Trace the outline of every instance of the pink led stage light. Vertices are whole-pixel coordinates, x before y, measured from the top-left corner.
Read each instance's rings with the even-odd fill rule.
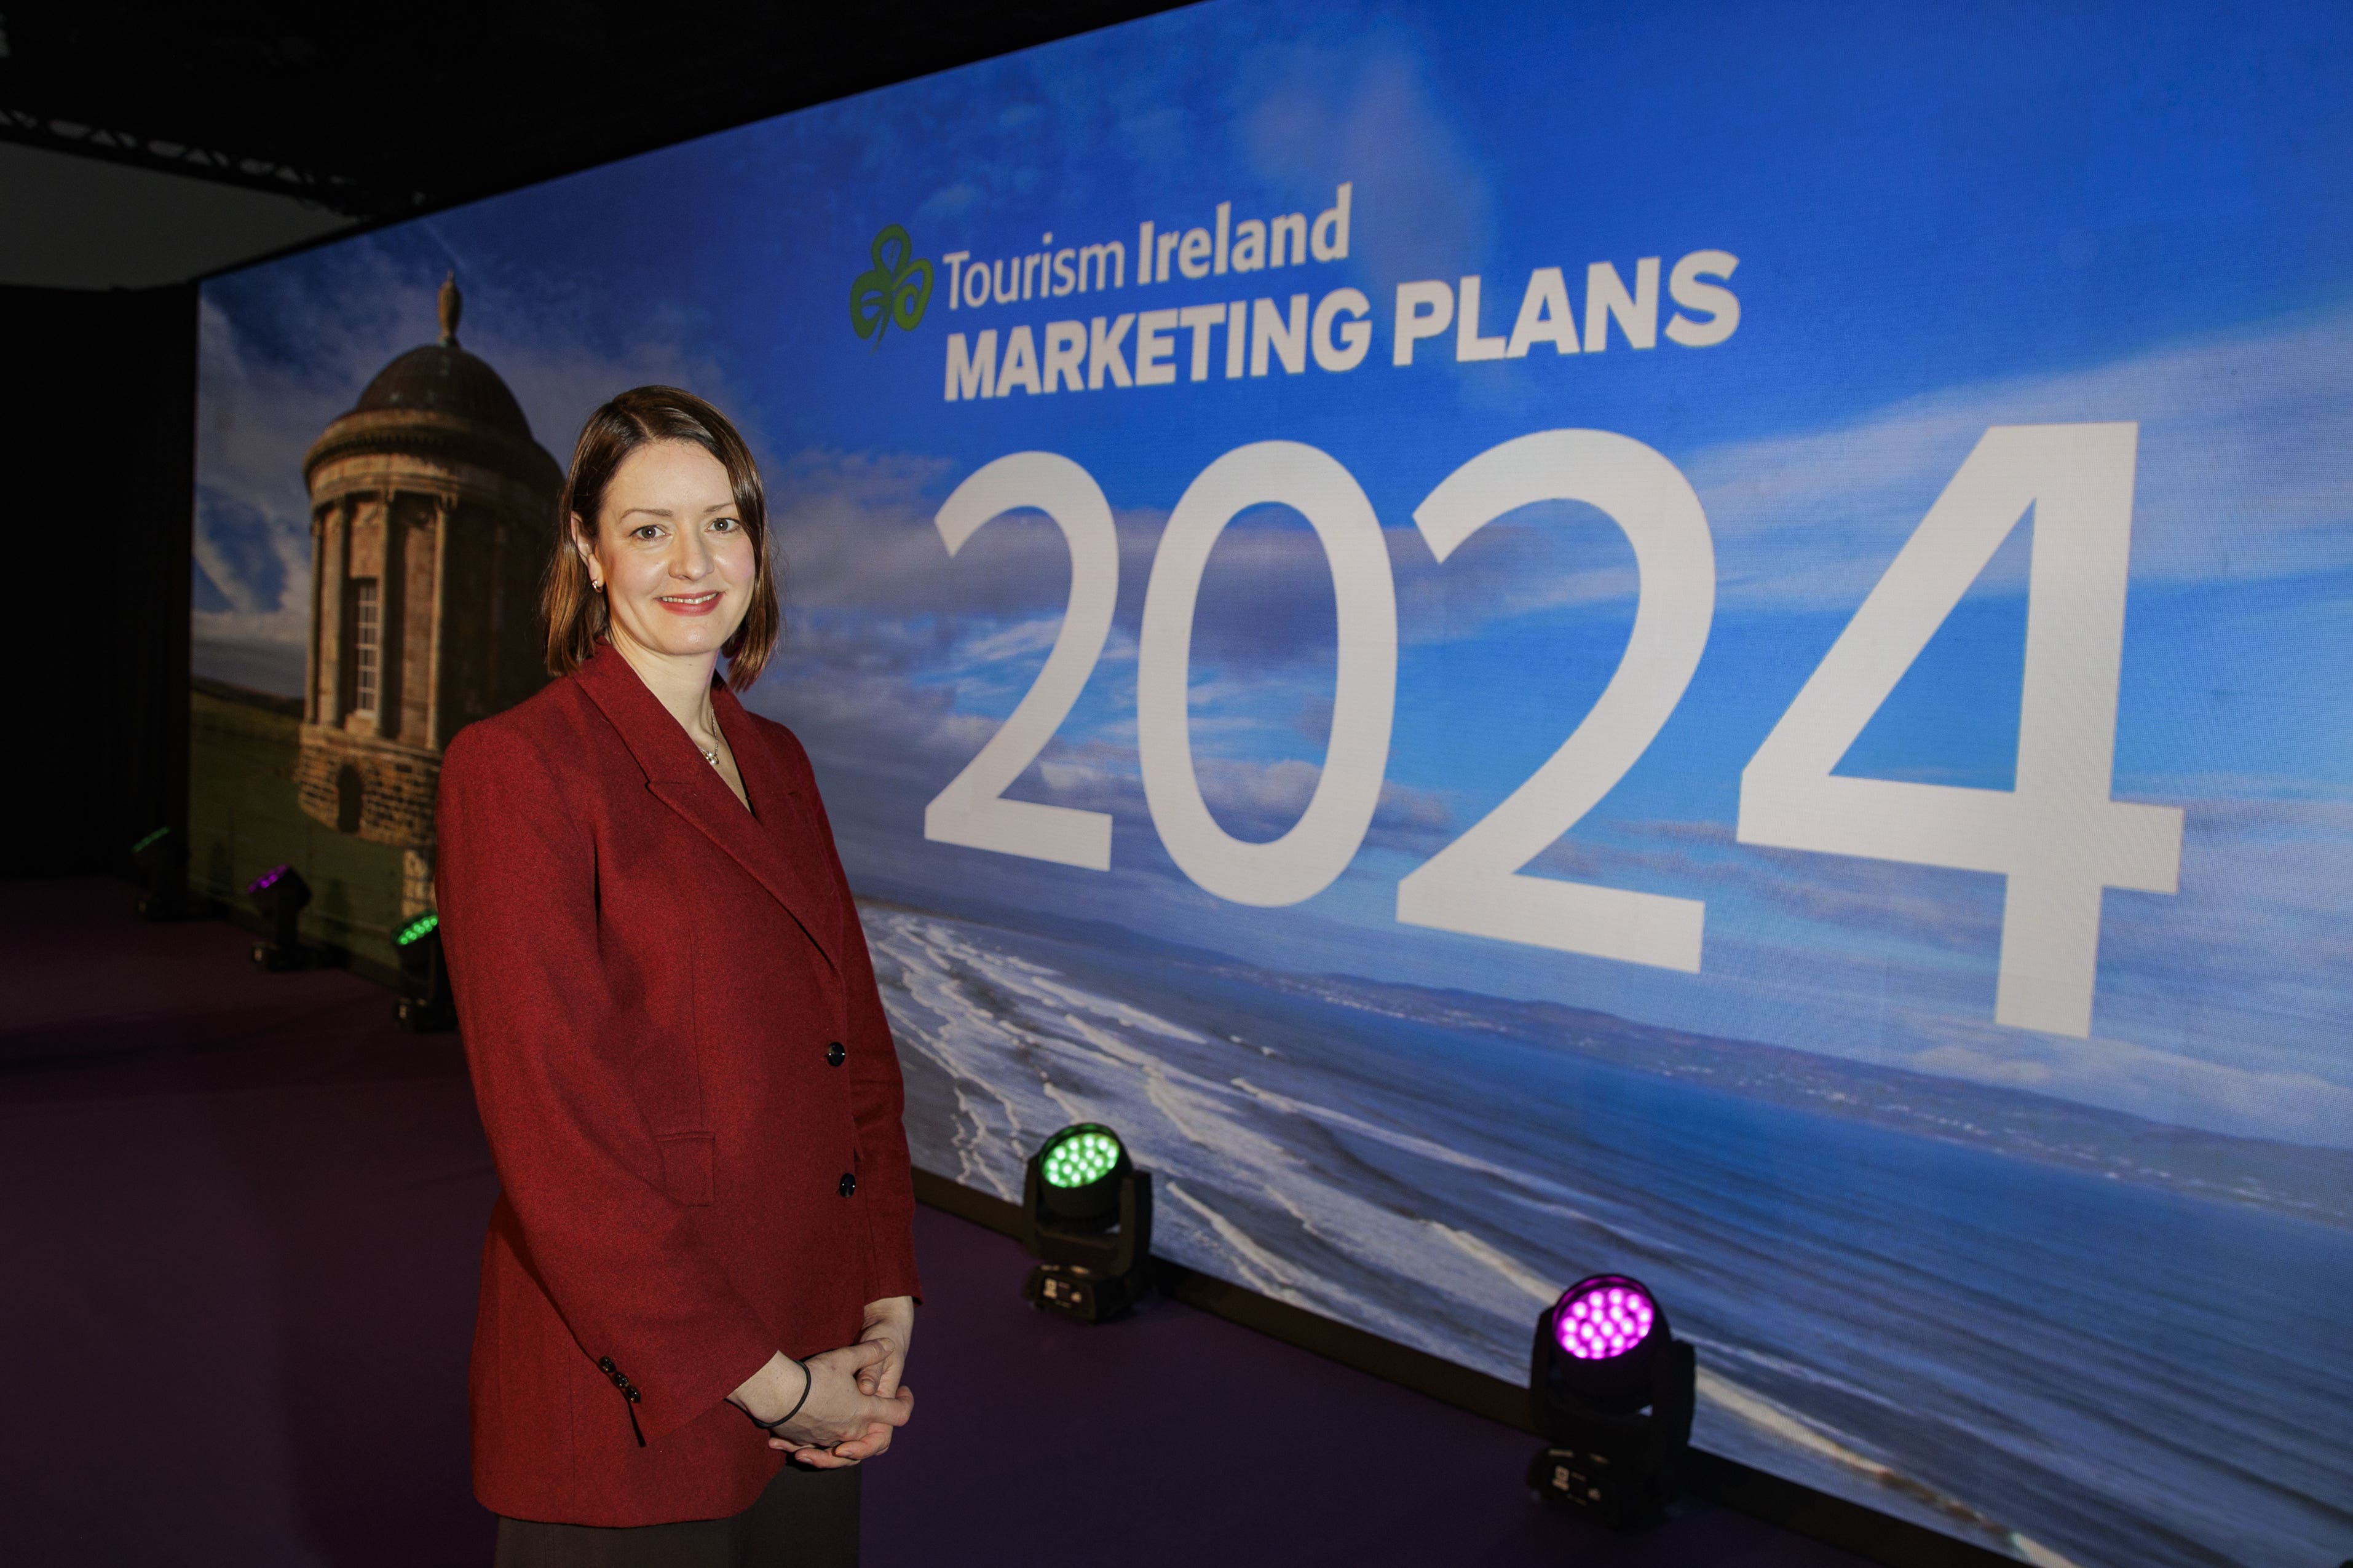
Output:
[[[1620,1276],[1598,1276],[1570,1288],[1555,1312],[1554,1330],[1561,1349],[1578,1360],[1606,1360],[1623,1355],[1640,1346],[1651,1333],[1657,1318],[1656,1306],[1642,1286]]]

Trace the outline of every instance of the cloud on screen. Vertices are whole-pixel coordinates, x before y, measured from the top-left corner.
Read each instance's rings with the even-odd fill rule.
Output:
[[[1991,877],[1862,858],[1737,846],[1725,826],[1704,822],[1615,823],[1554,847],[1529,871],[1707,899],[1709,998],[1678,1019],[1691,1026],[1992,1084],[2031,1089],[2164,1121],[2232,1133],[2353,1147],[2353,1094],[2341,1044],[2353,1026],[2353,942],[2341,921],[2342,889],[2353,883],[2353,801],[2295,795],[2293,782],[2230,779],[2229,787],[2270,794],[2267,798],[2188,798],[2181,891],[2172,897],[2109,891],[2104,901],[2096,1035],[2087,1041],[1996,1026],[1992,1016],[2002,884]]]
[[[2137,420],[2140,427],[2134,513],[2133,573],[2137,579],[2196,582],[2291,575],[2353,564],[2353,474],[2343,455],[2353,448],[2353,310],[2261,321],[2084,370],[1947,388],[1827,429],[1710,447],[1683,464],[1704,503],[1717,545],[1720,600],[1728,605],[1814,609],[1857,605],[1988,427],[1995,425]],[[1978,590],[2023,590],[2023,578],[1989,574]]]

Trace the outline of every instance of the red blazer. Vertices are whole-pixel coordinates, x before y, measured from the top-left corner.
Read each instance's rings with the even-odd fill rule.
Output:
[[[791,732],[716,691],[713,705],[751,798],[749,814],[622,658],[604,646],[586,666],[512,710],[466,728],[448,748],[438,791],[438,910],[479,1105],[502,1187],[486,1237],[470,1383],[475,1487],[484,1506],[512,1518],[612,1526],[727,1516],[751,1506],[783,1458],[724,1397],[781,1349],[798,1358],[855,1341],[867,1301],[918,1292],[901,1077],[860,927],[805,752]]]

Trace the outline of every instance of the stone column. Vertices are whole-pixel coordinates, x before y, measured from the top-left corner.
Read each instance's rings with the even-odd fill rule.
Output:
[[[352,507],[349,497],[333,505],[322,521],[320,563],[315,583],[314,644],[317,649],[317,679],[313,689],[314,721],[326,726],[342,723],[343,682],[342,625]]]
[[[438,752],[449,741],[443,725],[445,710],[443,649],[448,632],[446,618],[448,593],[449,542],[457,498],[452,492],[438,496],[433,515],[431,617],[427,635],[429,640],[427,682],[427,719],[419,743]]]
[[[322,653],[320,642],[322,623],[321,612],[322,586],[327,572],[325,536],[331,510],[313,508],[311,516],[311,567],[310,634],[306,645],[306,679],[304,695],[304,722],[316,725],[320,721],[320,683],[322,679]]]
[[[403,503],[409,499],[394,486],[386,486],[382,518],[381,563],[378,569],[377,698],[375,734],[385,739],[402,739],[405,677],[407,654],[406,534]]]

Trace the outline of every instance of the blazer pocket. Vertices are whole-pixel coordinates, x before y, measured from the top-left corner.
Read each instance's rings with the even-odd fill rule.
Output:
[[[660,1155],[664,1185],[670,1196],[679,1203],[693,1206],[708,1206],[714,1202],[715,1141],[712,1133],[691,1132],[659,1136],[656,1140]]]

